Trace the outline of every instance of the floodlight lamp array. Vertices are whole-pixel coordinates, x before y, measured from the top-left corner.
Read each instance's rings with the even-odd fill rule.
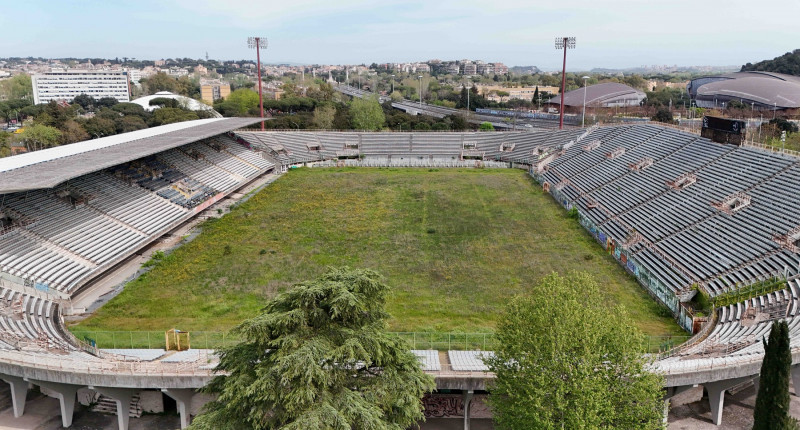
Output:
[[[555,37],[555,49],[574,49],[576,45],[576,37]]]
[[[257,44],[260,49],[266,49],[268,46],[268,41],[266,37],[248,37],[247,41],[249,49],[250,48],[256,48]]]

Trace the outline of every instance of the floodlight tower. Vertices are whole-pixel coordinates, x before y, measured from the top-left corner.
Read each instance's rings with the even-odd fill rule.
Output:
[[[262,91],[261,67],[260,62],[260,48],[266,49],[268,46],[268,41],[266,37],[248,37],[248,48],[255,48],[257,53],[257,60],[258,82],[258,90],[260,111],[261,123],[261,130],[265,131],[263,106]]]
[[[585,127],[585,123],[586,103],[586,94],[587,80],[591,77],[587,76],[583,76],[584,84],[584,94],[583,103],[582,124],[582,128]]]
[[[576,37],[557,37],[555,40],[555,48],[564,50],[562,73],[562,80],[560,100],[559,121],[559,129],[563,129],[564,109],[565,78],[566,56],[568,49],[574,49],[576,44]]]
[[[420,111],[422,108],[422,81],[423,77],[424,76],[420,75],[418,77],[420,83],[419,96],[420,101],[419,99]]]

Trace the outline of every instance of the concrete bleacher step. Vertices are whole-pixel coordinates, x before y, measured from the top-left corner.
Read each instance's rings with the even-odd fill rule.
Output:
[[[41,244],[46,248],[69,259],[77,262],[80,264],[90,268],[95,268],[99,265],[97,263],[67,249],[29,230],[22,228],[18,228],[17,230],[19,234],[29,239]]]
[[[84,206],[89,209],[104,219],[109,221],[124,228],[128,229],[147,238],[148,234],[147,233],[132,225],[120,219],[110,215],[102,210],[91,205],[91,201]]]
[[[108,414],[116,414],[117,410],[116,403],[114,399],[101,395],[98,398],[96,403],[92,407],[90,411]],[[143,409],[139,403],[140,398],[138,394],[135,394],[131,399],[129,410],[129,417],[140,418],[143,412]]]

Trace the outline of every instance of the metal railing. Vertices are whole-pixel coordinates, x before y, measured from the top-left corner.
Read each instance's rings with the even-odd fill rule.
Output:
[[[390,332],[389,334],[405,340],[412,350],[475,350],[490,351],[494,350],[499,346],[496,334],[491,332],[462,333],[458,332]],[[94,331],[75,328],[70,330],[75,337],[91,344],[99,349],[166,349],[164,331]],[[242,339],[227,332],[207,331],[191,331],[190,336],[191,348],[212,350],[234,345]],[[688,340],[691,336],[646,336],[642,345],[642,352],[647,353],[659,353],[672,349]]]
[[[84,356],[72,358],[68,356],[52,354],[0,349],[0,362],[27,368],[42,369],[88,375],[105,375],[109,374],[143,376],[212,376],[214,361],[207,353],[201,354],[198,360],[183,362],[161,362],[125,361],[99,358],[92,360]]]

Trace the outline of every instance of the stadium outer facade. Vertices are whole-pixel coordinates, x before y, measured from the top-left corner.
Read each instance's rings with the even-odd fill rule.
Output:
[[[758,289],[745,300],[721,305],[690,342],[660,357],[652,366],[665,375],[666,398],[700,383],[709,391],[713,422],[720,424],[725,390],[758,376],[765,337],[773,320],[787,318],[793,338],[793,377],[800,387],[800,283],[797,276],[800,201],[799,160],[750,148],[720,145],[694,135],[652,125],[619,126],[581,130],[504,133],[258,133],[237,130],[259,121],[252,119],[210,119],[165,126],[0,160],[0,193],[2,197],[0,257],[3,273],[0,298],[0,378],[10,384],[15,417],[23,415],[28,387],[35,384],[60,401],[62,424],[70,426],[77,392],[106,396],[116,403],[120,428],[127,428],[130,401],[142,390],[158,390],[175,399],[185,427],[188,423],[195,391],[210,381],[216,361],[213,351],[101,350],[74,338],[64,327],[61,313],[83,282],[237,188],[276,169],[299,165],[525,167],[565,207],[578,209],[582,224],[657,298],[675,311],[683,327],[696,322],[683,304],[697,287],[717,298],[778,276],[770,289]],[[438,351],[415,351],[425,371],[435,375],[439,389],[462,390],[465,411],[475,390],[485,390],[489,375],[478,351],[448,351],[450,364],[440,363]]]

